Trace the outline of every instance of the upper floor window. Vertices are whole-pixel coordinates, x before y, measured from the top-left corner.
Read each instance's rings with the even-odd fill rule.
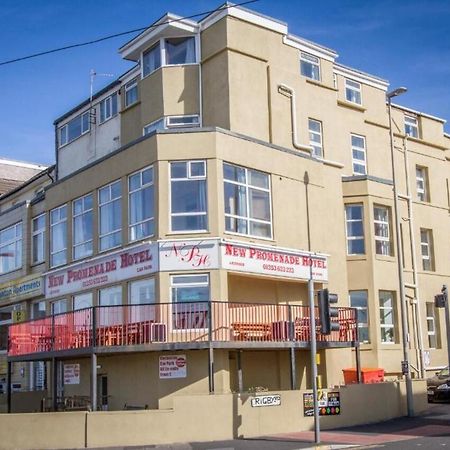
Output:
[[[320,62],[318,57],[309,54],[301,51],[300,56],[300,61],[301,75],[314,80],[320,81]]]
[[[352,157],[353,173],[359,175],[364,175],[367,173],[366,160],[366,155],[365,138],[362,136],[352,134],[351,137],[352,153]]]
[[[55,301],[51,303],[51,314],[53,315],[66,313],[67,311],[67,300],[65,299],[61,299]]]
[[[195,37],[182,37],[162,39],[150,49],[143,53],[142,60],[142,76],[145,77],[160,67],[167,65],[178,65],[196,63],[197,59],[196,54]]]
[[[92,194],[89,194],[73,201],[73,255],[74,259],[77,259],[89,256],[93,253],[93,198]]]
[[[308,123],[309,129],[309,136],[310,142],[308,143],[312,146],[313,150],[312,154],[316,157],[321,158],[323,155],[322,132],[322,124],[320,121],[309,119]]]
[[[345,83],[345,93],[346,99],[347,101],[361,105],[362,104],[361,91],[361,83],[357,82],[347,79],[346,78]]]
[[[32,219],[32,260],[33,264],[39,263],[45,261],[45,214],[42,214]]]
[[[381,339],[381,343],[395,343],[396,336],[395,335],[395,309],[394,292],[388,291],[380,291],[379,294],[380,323]]]
[[[349,204],[345,206],[346,225],[347,243],[347,255],[364,254],[365,252],[364,234],[363,217],[363,204]]]
[[[121,181],[119,180],[100,189],[98,194],[99,202],[99,234],[100,252],[121,245],[122,241],[121,233],[122,225],[122,217],[121,200],[122,196]]]
[[[86,308],[91,308],[93,305],[93,296],[92,292],[86,292],[88,293],[83,293],[74,295],[73,298],[72,302],[73,301],[72,305],[74,311]]]
[[[100,123],[102,123],[111,118],[117,115],[118,110],[117,103],[117,93],[115,93],[100,102]]]
[[[170,116],[164,117],[150,123],[143,128],[143,135],[149,134],[157,130],[168,128],[177,128],[198,127],[200,124],[198,115],[183,115],[181,116]]]
[[[421,248],[422,264],[423,270],[428,271],[434,271],[434,260],[433,243],[432,230],[428,229],[420,229],[421,244]]]
[[[419,138],[418,122],[417,118],[412,116],[405,116],[404,119],[405,130],[405,134],[409,136],[415,138]]]
[[[80,136],[90,131],[89,111],[79,115],[60,128],[59,133],[59,146],[66,145]]]
[[[174,162],[170,163],[171,192],[171,231],[207,231],[207,205],[206,170],[206,161],[185,161],[183,162]]]
[[[139,240],[154,234],[154,190],[153,167],[148,167],[129,176],[128,182],[129,194],[129,237],[130,241]]]
[[[137,102],[138,100],[138,86],[137,81],[136,79],[129,82],[125,85],[125,107],[127,107]]]
[[[429,202],[428,179],[428,171],[426,167],[416,166],[416,184],[417,194],[418,200],[425,202]]]
[[[271,199],[270,178],[268,174],[255,170],[224,163],[223,167],[224,181],[225,225],[226,231],[258,237],[272,238]]]
[[[391,244],[389,216],[390,216],[388,207],[378,206],[374,206],[374,228],[375,240],[376,254],[388,256],[391,255]]]
[[[357,312],[358,328],[358,337],[360,342],[369,343],[369,327],[368,304],[368,292],[365,290],[359,290],[355,291],[349,291],[350,303],[350,307],[356,308]]]
[[[50,211],[50,263],[51,267],[58,266],[67,263],[67,256],[66,252],[67,248],[67,205],[63,205]]]
[[[146,135],[151,133],[157,130],[164,129],[165,127],[165,118],[161,118],[147,125],[143,128],[143,135]]]
[[[0,231],[0,273],[6,273],[18,269],[22,266],[22,222],[18,223]]]

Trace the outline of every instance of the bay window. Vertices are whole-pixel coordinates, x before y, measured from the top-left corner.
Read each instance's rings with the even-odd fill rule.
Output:
[[[349,204],[345,206],[346,231],[347,239],[347,254],[350,255],[364,254],[365,252],[364,232],[363,219],[363,204]]]
[[[22,222],[18,223],[0,231],[0,273],[7,273],[19,269],[22,265]]]
[[[89,194],[73,201],[73,258],[78,259],[89,256],[93,253],[93,198],[92,194]]]
[[[396,336],[395,335],[395,309],[394,292],[388,291],[379,291],[379,304],[380,320],[381,342],[384,343],[395,343]]]
[[[50,211],[50,263],[51,267],[59,266],[67,262],[67,205],[63,205]]]
[[[121,245],[122,241],[121,232],[122,227],[121,190],[121,181],[119,180],[98,190],[99,191],[99,230],[100,252]]]
[[[389,208],[381,206],[374,206],[374,224],[375,240],[376,254],[388,256],[391,255],[390,221],[389,218],[390,217]]]
[[[271,201],[271,197],[270,178],[268,174],[251,169],[224,163],[223,167],[224,185],[225,219],[225,225],[226,231],[240,234],[266,238],[272,238]]]
[[[136,79],[129,82],[125,85],[125,107],[127,107],[137,102],[138,100],[138,86],[137,81]]]
[[[349,291],[350,303],[350,307],[356,308],[357,312],[358,328],[358,333],[359,341],[365,343],[369,343],[369,326],[368,303],[368,292],[364,290]]]
[[[207,231],[207,198],[206,175],[206,161],[185,161],[183,162],[170,162],[171,197],[171,231]]]
[[[129,240],[133,241],[145,238],[154,234],[154,190],[153,167],[148,167],[129,176],[128,180],[129,196]]]

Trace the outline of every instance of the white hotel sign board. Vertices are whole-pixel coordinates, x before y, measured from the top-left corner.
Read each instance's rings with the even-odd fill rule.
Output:
[[[271,247],[261,246],[232,241],[225,241],[220,243],[221,249],[221,267],[228,270],[274,276],[278,276],[295,279],[309,279],[311,265],[313,279],[319,281],[327,281],[328,277],[327,260],[326,256],[315,254],[311,255],[307,252]]]
[[[45,279],[45,292],[47,298],[52,298],[69,294],[124,280],[141,275],[146,275],[154,273],[158,270],[158,266],[157,243],[146,243],[140,245],[131,247],[103,256],[91,259],[91,260],[70,266],[60,270],[56,270],[46,274]]]

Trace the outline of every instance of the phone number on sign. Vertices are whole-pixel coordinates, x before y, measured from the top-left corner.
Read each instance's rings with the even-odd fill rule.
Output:
[[[263,269],[266,270],[279,272],[288,273],[294,273],[294,268],[290,267],[281,266],[277,265],[267,264],[263,264]]]

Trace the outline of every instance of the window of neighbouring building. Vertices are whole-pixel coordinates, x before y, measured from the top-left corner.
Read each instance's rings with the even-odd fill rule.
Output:
[[[345,92],[346,100],[353,103],[360,105],[362,104],[361,88],[361,84],[352,80],[346,79],[345,82]]]
[[[137,79],[136,79],[126,83],[125,88],[125,107],[127,107],[137,102],[138,100],[138,86]]]
[[[171,191],[171,231],[206,231],[208,226],[207,223],[207,201],[206,170],[206,161],[185,161],[181,162],[170,162]]]
[[[148,167],[129,176],[128,180],[129,196],[129,240],[133,241],[145,238],[154,234],[154,190],[153,167]]]
[[[266,238],[272,238],[271,197],[270,178],[269,174],[255,170],[224,163],[223,165],[224,187],[225,217],[225,225],[226,231],[240,234]]]
[[[122,207],[121,209],[122,194],[121,181],[119,180],[98,190],[99,210],[99,247],[101,251],[120,246],[122,242],[121,232],[122,228]]]
[[[388,256],[392,254],[391,251],[390,221],[390,212],[388,207],[380,206],[374,206],[374,228],[375,242],[376,254]]]
[[[368,292],[364,290],[349,291],[350,305],[352,308],[356,308],[357,312],[358,326],[358,331],[359,341],[365,343],[370,343],[369,332],[369,323],[368,300]]]
[[[320,81],[320,61],[318,57],[309,54],[301,51],[300,56],[300,67],[301,75],[314,80]]]
[[[363,219],[363,204],[349,204],[345,206],[346,225],[347,243],[347,255],[353,255],[364,254],[365,252],[364,230]]]
[[[365,137],[353,134],[351,136],[352,158],[353,174],[358,175],[364,175],[367,173],[366,160],[366,148]]]
[[[73,201],[73,258],[78,259],[92,255],[93,251],[93,196],[91,193]]]
[[[51,267],[59,266],[67,262],[67,205],[63,205],[50,211],[50,263]]]
[[[209,275],[205,274],[200,274],[196,275],[183,275],[171,276],[171,297],[173,305],[173,329],[179,329],[205,328],[208,326],[207,322],[208,302],[210,298]]]
[[[405,134],[411,137],[415,138],[419,138],[419,134],[418,121],[416,117],[410,116],[405,116],[404,118]]]
[[[434,260],[433,241],[432,230],[428,229],[420,229],[421,246],[422,266],[423,270],[428,271],[434,271]]]
[[[89,116],[90,112],[88,111],[81,114],[74,118],[65,125],[59,129],[59,146],[65,145],[76,139],[90,130],[90,123]]]
[[[428,344],[429,348],[439,348],[438,335],[438,326],[439,322],[438,317],[438,310],[435,306],[433,302],[426,302],[426,314],[427,328]]]
[[[7,273],[19,269],[22,265],[22,221],[0,231],[0,273]]]
[[[428,176],[428,168],[420,166],[416,166],[416,188],[417,196],[418,200],[425,202],[429,202]]]
[[[41,263],[45,261],[45,234],[46,218],[45,214],[42,214],[32,219],[32,260],[33,264]]]
[[[309,142],[310,146],[312,146],[313,150],[312,155],[319,158],[323,157],[322,129],[322,122],[312,119],[308,119],[309,135]]]
[[[118,109],[118,105],[117,101],[118,97],[116,92],[106,98],[100,102],[100,123],[102,123],[117,115]]]
[[[381,337],[381,343],[395,343],[396,339],[395,332],[395,326],[396,322],[395,317],[395,307],[394,292],[388,291],[380,291],[379,294],[380,325]]]

